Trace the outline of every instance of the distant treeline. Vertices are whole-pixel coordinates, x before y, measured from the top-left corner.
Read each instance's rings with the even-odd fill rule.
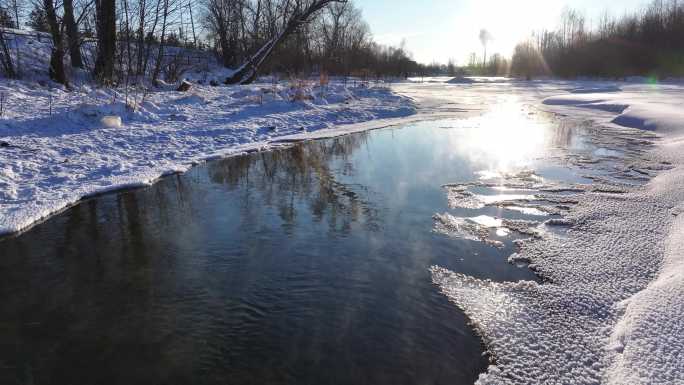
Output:
[[[605,15],[594,29],[588,28],[585,17],[576,11],[568,10],[563,13],[561,24],[557,31],[545,31],[536,34],[528,41],[521,43],[516,47],[512,58],[510,71],[513,75],[529,77],[544,75],[552,75],[570,78],[581,76],[604,77],[653,76],[662,78],[671,76],[678,77],[684,76],[684,2],[680,0],[656,0],[648,7],[634,14],[615,19]]]

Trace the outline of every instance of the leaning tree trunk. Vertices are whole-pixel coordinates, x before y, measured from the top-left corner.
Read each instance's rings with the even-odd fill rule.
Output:
[[[53,0],[44,0],[43,3],[46,18],[49,28],[53,43],[50,62],[49,74],[50,78],[57,82],[69,87],[69,84],[64,65],[64,59],[65,53],[61,30],[59,24],[54,6]]]
[[[303,10],[299,8],[295,10],[282,31],[265,43],[261,48],[236,70],[234,74],[225,80],[225,84],[248,84],[253,82],[257,77],[259,68],[275,49],[280,44],[300,27],[309,21],[312,16],[330,3],[344,3],[348,0],[315,0]]]
[[[113,83],[114,77],[114,69],[116,49],[116,13],[115,0],[96,0],[96,14],[97,46],[97,55],[95,63],[94,74],[98,81],[104,84],[109,84]]]
[[[74,15],[73,0],[63,0],[64,12],[64,24],[65,24],[71,62],[71,66],[75,68],[82,68],[84,67],[80,49],[80,38],[77,24]]]

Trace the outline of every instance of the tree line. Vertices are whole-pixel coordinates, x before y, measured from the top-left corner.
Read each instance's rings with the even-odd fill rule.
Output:
[[[544,31],[534,34],[531,39],[516,46],[511,62],[511,74],[528,77],[543,75],[552,75],[570,78],[581,76],[610,77],[621,78],[631,76],[651,76],[663,78],[671,76],[684,76],[684,3],[680,0],[656,0],[642,10],[616,19],[606,14],[601,18],[595,28],[589,28],[585,16],[575,10],[567,9],[562,16],[560,26],[554,31]]]
[[[350,75],[368,77],[393,76],[407,76],[418,71],[419,66],[403,46],[387,47],[376,43],[359,9],[349,0],[0,0],[0,40],[0,63],[5,77],[18,77],[17,62],[19,52],[9,48],[7,34],[14,28],[28,28],[48,35],[52,43],[48,72],[52,79],[69,87],[71,74],[82,71],[101,84],[114,85],[176,81],[186,61],[190,63],[192,57],[211,59],[228,68],[235,69],[235,73],[225,79],[226,83],[244,83],[253,81],[259,73],[278,73],[297,75],[325,72],[331,75]]]

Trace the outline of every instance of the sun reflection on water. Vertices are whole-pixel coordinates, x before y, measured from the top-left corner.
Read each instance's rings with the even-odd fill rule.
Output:
[[[473,163],[481,164],[484,170],[480,173],[488,178],[498,177],[506,173],[517,172],[530,166],[532,162],[546,151],[550,125],[545,121],[537,117],[517,99],[513,98],[495,107],[492,111],[482,116],[457,122],[455,127],[465,129],[458,135],[451,136],[453,147],[459,154],[467,156]]]

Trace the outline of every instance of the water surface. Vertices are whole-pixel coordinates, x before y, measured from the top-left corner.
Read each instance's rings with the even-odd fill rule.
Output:
[[[22,235],[0,241],[0,384],[471,384],[488,365],[483,347],[462,313],[432,285],[428,267],[437,265],[475,277],[506,281],[537,278],[528,269],[507,263],[516,236],[502,231],[492,232],[504,245],[500,249],[474,240],[458,239],[433,231],[435,214],[444,213],[486,220],[503,216],[502,208],[450,209],[443,184],[481,179],[483,173],[528,167],[539,155],[573,147],[574,136],[551,125],[530,122],[511,134],[510,120],[471,122],[427,122],[315,142],[208,163],[180,176],[168,177],[151,187],[90,199]],[[540,172],[572,180],[580,175],[556,164],[546,163]],[[506,218],[529,219],[535,215],[507,210]],[[496,125],[499,135],[492,135],[487,127]]]

